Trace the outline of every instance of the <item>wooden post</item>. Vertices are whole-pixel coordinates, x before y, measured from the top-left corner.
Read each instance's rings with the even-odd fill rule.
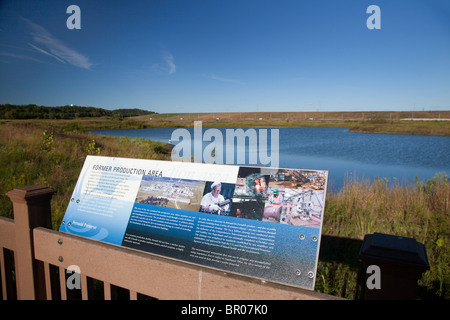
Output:
[[[45,280],[45,272],[43,263],[34,259],[33,229],[37,227],[42,227],[51,228],[51,210],[50,203],[54,190],[47,187],[34,185],[14,189],[6,194],[11,200],[13,204],[15,227],[16,241],[15,260],[17,295],[18,300],[25,300],[46,299]]]

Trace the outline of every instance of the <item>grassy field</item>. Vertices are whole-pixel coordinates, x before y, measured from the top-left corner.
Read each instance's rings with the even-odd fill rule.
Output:
[[[341,191],[328,193],[325,210],[322,243],[316,285],[316,291],[353,299],[363,299],[365,271],[357,257],[364,234],[379,232],[415,238],[426,245],[431,270],[425,273],[419,283],[420,287],[419,299],[450,299],[450,269],[450,183],[446,176],[438,176],[426,182],[419,181],[412,185],[388,184],[385,178],[372,181],[348,181]],[[15,121],[0,124],[0,214],[12,218],[12,205],[4,193],[17,187],[34,184],[46,185],[58,191],[52,199],[53,228],[58,229],[85,158],[89,154],[122,157],[170,160],[166,145],[148,140],[99,136],[79,131],[88,128],[88,122],[61,121],[57,123],[22,121]],[[94,127],[109,120],[97,120],[90,123]],[[134,127],[136,119],[128,123],[121,122],[123,126]],[[118,125],[111,122],[111,127]]]
[[[450,136],[450,111],[417,111],[415,112],[272,112],[212,113],[183,113],[155,114],[143,116],[131,117],[123,119],[113,118],[81,118],[70,120],[3,120],[4,123],[33,123],[37,125],[48,125],[65,130],[125,129],[144,128],[177,127],[192,127],[195,121],[202,121],[202,126],[207,127],[329,127],[348,127],[350,131],[376,133],[435,135]],[[409,119],[416,119],[415,121]]]
[[[142,127],[174,127],[193,126],[193,121],[202,121],[202,125],[206,127],[318,127],[350,127],[349,131],[380,133],[409,134],[434,135],[450,135],[450,111],[418,111],[416,112],[268,112],[216,113],[159,114],[145,116],[133,117],[128,121],[136,121]]]

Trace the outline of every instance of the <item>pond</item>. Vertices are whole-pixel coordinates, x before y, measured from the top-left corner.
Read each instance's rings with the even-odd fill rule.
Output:
[[[405,135],[383,134],[349,132],[347,128],[321,127],[297,127],[293,128],[279,128],[279,149],[271,148],[270,138],[273,137],[271,129],[267,129],[269,156],[271,151],[279,154],[278,168],[297,168],[325,170],[329,170],[329,182],[328,187],[336,190],[340,189],[348,178],[368,179],[372,180],[376,177],[389,179],[389,181],[408,182],[414,182],[416,178],[420,180],[424,180],[434,177],[437,173],[448,174],[450,161],[450,137],[440,136]],[[157,128],[149,129],[96,130],[91,132],[109,136],[117,136],[140,137],[156,141],[178,143],[171,140],[175,128]],[[245,152],[246,152],[245,163],[239,163],[235,160],[233,164],[244,165],[249,165],[249,153],[254,152],[246,139]],[[224,143],[238,144],[226,140],[226,130],[234,130],[238,128],[218,128],[224,138]],[[194,139],[194,128],[183,128],[189,132]],[[208,141],[203,141],[203,148],[212,143]],[[192,139],[192,146],[200,141]],[[261,129],[253,128],[259,135]],[[202,128],[203,133],[210,128]],[[247,127],[242,130],[247,131]]]

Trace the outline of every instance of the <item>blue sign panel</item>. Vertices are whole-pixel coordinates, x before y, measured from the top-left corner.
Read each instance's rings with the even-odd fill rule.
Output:
[[[118,245],[161,255],[191,263],[308,289],[314,289],[322,226],[327,180],[327,171],[249,167],[89,156],[88,155],[59,230],[66,232]]]

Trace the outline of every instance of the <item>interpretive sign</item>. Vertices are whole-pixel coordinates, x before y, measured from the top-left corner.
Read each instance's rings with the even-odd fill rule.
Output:
[[[151,160],[87,156],[60,228],[61,231],[173,258],[200,265],[308,289],[314,289],[322,226],[328,171],[267,168]]]

